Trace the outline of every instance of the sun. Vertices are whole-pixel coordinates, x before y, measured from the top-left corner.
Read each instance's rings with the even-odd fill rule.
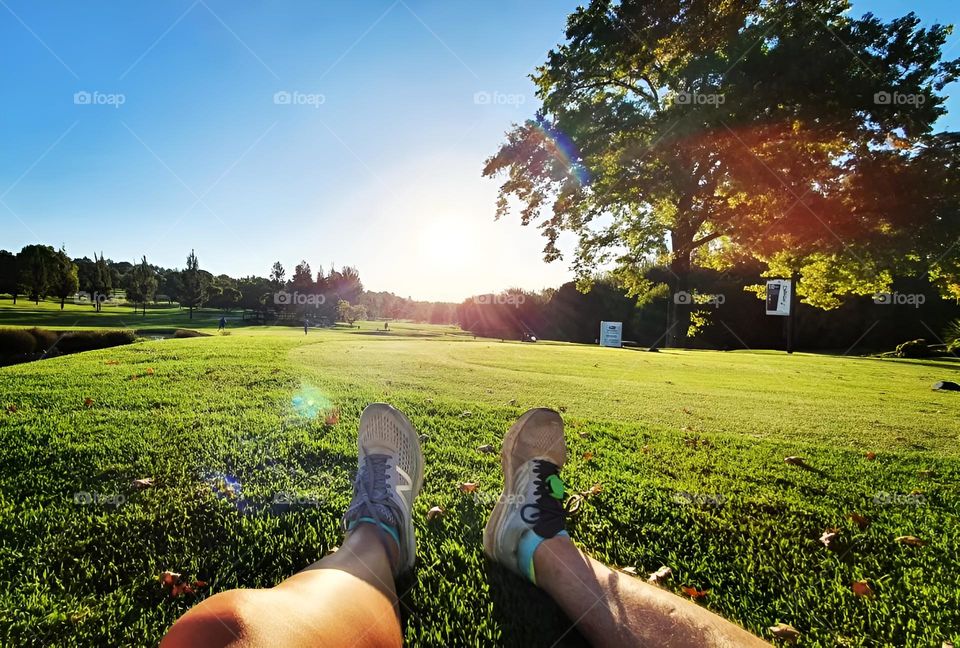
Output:
[[[449,223],[434,223],[424,224],[418,235],[417,249],[423,260],[429,263],[447,266],[454,265],[461,265],[468,254],[470,247],[456,228]]]

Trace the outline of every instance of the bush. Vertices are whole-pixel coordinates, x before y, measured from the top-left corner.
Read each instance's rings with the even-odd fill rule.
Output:
[[[174,334],[173,338],[181,338],[204,337],[209,335],[194,330],[182,329],[177,329]]]
[[[945,340],[947,344],[947,348],[949,352],[955,352],[960,351],[960,319],[957,319],[949,324],[945,332]]]
[[[30,354],[34,352],[36,348],[36,340],[29,330],[23,329],[11,329],[0,329],[0,358]]]
[[[903,358],[923,358],[931,356],[931,351],[925,339],[918,339],[905,342],[897,346],[894,355]]]
[[[132,343],[137,339],[135,333],[129,330],[110,330],[108,331],[76,331],[65,333],[57,347],[62,353],[72,353],[112,347]]]
[[[35,341],[34,352],[45,352],[51,350],[57,342],[61,334],[54,331],[34,327],[28,331],[33,337]]]

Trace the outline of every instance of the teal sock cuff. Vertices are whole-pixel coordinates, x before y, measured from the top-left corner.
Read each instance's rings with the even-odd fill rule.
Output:
[[[398,547],[400,547],[400,542],[398,533],[396,529],[371,517],[360,517],[349,524],[348,531],[352,531],[355,527],[361,523],[370,523],[379,527],[388,533],[395,541]]]
[[[522,574],[526,576],[532,583],[536,584],[535,571],[533,557],[535,551],[542,542],[547,539],[537,534],[531,530],[523,535],[520,540],[517,551],[518,555],[518,566]],[[562,536],[569,537],[567,530],[562,530],[552,537]]]

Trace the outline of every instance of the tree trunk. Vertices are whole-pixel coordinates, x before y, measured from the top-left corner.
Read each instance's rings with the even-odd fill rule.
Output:
[[[189,308],[189,319],[192,320],[193,311],[193,307],[192,304]]]
[[[60,305],[61,307],[61,311],[65,309],[64,308],[65,297],[61,297],[61,301]]]
[[[674,247],[674,257],[670,264],[672,287],[670,302],[671,315],[667,338],[669,347],[687,348],[688,343],[688,331],[690,326],[693,301],[690,285],[690,260],[688,247],[682,243],[678,246],[675,242]]]

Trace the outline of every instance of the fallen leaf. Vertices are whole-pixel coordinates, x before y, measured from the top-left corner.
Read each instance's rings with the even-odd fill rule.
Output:
[[[672,575],[672,569],[667,566],[662,566],[657,570],[648,575],[647,582],[658,585],[662,583]]]
[[[93,406],[94,402],[92,398],[87,397],[86,399],[85,397],[84,403],[83,403],[86,408],[89,408]]]
[[[474,492],[477,488],[477,484],[470,482],[466,482],[460,484],[459,488],[461,492],[466,493],[470,493]]]
[[[514,406],[517,404],[517,400],[515,399],[511,399],[508,402],[509,405]]]
[[[195,580],[192,585],[195,588],[202,588],[207,586],[209,584],[205,581],[199,580]]]
[[[133,486],[139,489],[145,489],[154,486],[154,478],[141,478],[139,479],[134,479],[132,482]]]
[[[645,445],[641,447],[641,451],[642,453],[647,454],[650,452],[650,447],[649,445]]]
[[[120,363],[116,360],[108,360],[104,363],[107,365],[117,365]]]
[[[874,452],[869,452],[865,453],[865,458],[869,461],[874,461],[876,457],[876,453]]]
[[[181,578],[181,574],[175,572],[169,571],[165,571],[160,575],[159,579],[162,587],[165,586],[173,586]]]
[[[153,368],[147,368],[145,373],[147,374],[145,375],[154,375],[154,373],[155,373]]]
[[[783,461],[789,465],[800,466],[805,466],[807,465],[803,457],[795,456],[787,456]]]
[[[496,452],[493,446],[489,444],[485,444],[477,447],[477,451],[486,454],[490,454]]]
[[[794,644],[801,633],[798,631],[791,625],[778,622],[775,626],[769,626],[769,630],[774,637]]]
[[[441,517],[445,514],[445,510],[439,506],[433,506],[428,512],[426,517],[428,522],[440,517]]]
[[[954,643],[950,641],[943,641],[942,644],[941,648],[954,648]]]
[[[171,598],[176,598],[184,594],[195,594],[195,593],[191,585],[185,582],[178,582],[171,587],[170,594]]]
[[[461,417],[464,418],[469,418],[471,415],[472,417],[472,412],[468,410],[466,410],[461,413]]]
[[[594,457],[594,453],[589,451],[585,452],[584,452],[582,457],[584,461],[589,461],[593,459]]]
[[[636,567],[630,566],[626,567],[622,567],[620,571],[622,571],[622,572],[630,575],[635,576],[637,575],[637,571]]]
[[[587,490],[580,494],[584,497],[589,497],[600,493],[603,489],[601,483],[596,483]]]
[[[336,553],[339,549],[339,546],[334,546],[329,549],[328,554],[332,554]]]
[[[139,376],[133,375],[131,375],[130,378],[131,381],[135,381],[139,379]]]
[[[858,527],[860,530],[864,530],[869,526],[870,522],[868,518],[855,512],[851,512],[848,516]]]
[[[681,589],[684,593],[693,598],[698,599],[706,597],[710,591],[709,589],[700,590],[695,587],[689,586],[682,586]]]
[[[829,549],[839,538],[839,533],[838,529],[834,528],[829,528],[824,531],[820,538],[820,542]]]
[[[874,596],[874,593],[872,589],[866,581],[860,580],[862,581],[856,581],[852,583],[852,591],[856,596],[869,598]]]
[[[335,426],[339,422],[339,418],[340,414],[338,408],[334,408],[331,412],[327,414],[324,421],[325,425],[330,426]]]
[[[18,411],[18,407],[15,405],[9,405],[6,409],[8,413],[14,413]]]
[[[920,478],[927,479],[933,478],[935,476],[935,472],[931,470],[922,470],[917,473]]]
[[[919,547],[926,546],[927,542],[917,537],[909,535],[904,536],[895,537],[895,541],[902,544],[910,546]]]
[[[419,440],[421,444],[426,443],[430,438],[429,434],[424,433],[419,435]]]

